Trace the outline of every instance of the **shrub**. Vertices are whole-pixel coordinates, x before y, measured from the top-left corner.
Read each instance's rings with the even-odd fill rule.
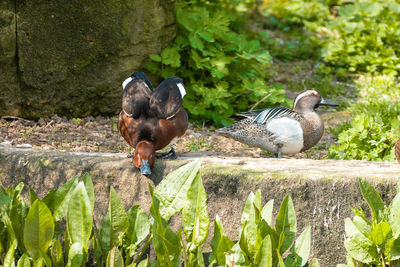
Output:
[[[347,264],[339,264],[338,267],[367,266],[397,266],[400,262],[400,211],[400,196],[399,191],[388,208],[379,195],[372,186],[367,182],[359,179],[359,185],[363,196],[369,206],[372,216],[372,220],[368,219],[361,208],[353,210],[354,214],[353,220],[346,218],[345,225],[346,239],[344,243],[347,253]],[[397,187],[399,189],[399,182]]]
[[[244,22],[243,17],[247,14],[239,13],[237,9],[246,11],[252,1],[239,0],[232,4],[228,1],[207,1],[195,0],[190,2],[180,1],[177,9],[176,16],[178,24],[178,33],[173,45],[162,50],[160,55],[153,54],[149,57],[153,60],[146,66],[150,71],[165,78],[172,75],[176,75],[183,78],[188,89],[185,97],[184,106],[192,119],[213,122],[220,126],[229,124],[231,115],[249,109],[251,104],[256,102],[268,94],[272,94],[265,101],[270,104],[288,104],[288,100],[284,95],[284,91],[279,85],[267,86],[265,81],[267,68],[271,59],[269,52],[262,48],[260,41],[250,39],[248,34],[242,30]],[[258,107],[266,106],[265,102]]]

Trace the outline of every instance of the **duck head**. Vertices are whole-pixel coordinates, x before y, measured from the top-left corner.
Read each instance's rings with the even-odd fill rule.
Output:
[[[145,175],[147,176],[151,174],[151,170],[153,167],[155,160],[155,152],[154,145],[150,141],[144,140],[139,142],[136,146],[133,157],[133,162],[134,166],[140,170],[141,174]]]
[[[339,105],[329,100],[323,98],[317,91],[313,90],[307,90],[298,94],[295,99],[293,107],[294,110],[302,112],[313,111],[321,105],[333,106],[337,106]]]

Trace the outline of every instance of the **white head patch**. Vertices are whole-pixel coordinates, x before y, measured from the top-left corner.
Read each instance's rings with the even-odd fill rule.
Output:
[[[177,83],[177,85],[179,89],[180,93],[182,97],[182,98],[186,95],[186,91],[185,88],[182,83]]]
[[[128,77],[127,80],[126,78],[122,84],[123,90],[124,90],[127,84],[133,80],[133,78],[132,77]]]
[[[317,91],[313,90],[308,90],[302,93],[297,96],[294,103],[293,108],[296,107],[297,102],[302,98],[305,97],[313,95],[318,95],[319,93]]]

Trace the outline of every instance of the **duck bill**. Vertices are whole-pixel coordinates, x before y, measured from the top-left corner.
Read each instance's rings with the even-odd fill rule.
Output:
[[[319,103],[320,105],[333,106],[337,106],[339,105],[334,102],[323,98],[322,98],[320,103]]]
[[[148,160],[142,160],[141,163],[140,168],[141,174],[145,175],[146,176],[150,175],[151,174],[151,170]]]

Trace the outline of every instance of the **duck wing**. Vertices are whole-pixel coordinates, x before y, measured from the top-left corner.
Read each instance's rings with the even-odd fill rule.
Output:
[[[126,79],[123,83],[123,89],[122,108],[125,113],[130,117],[137,119],[141,114],[147,116],[149,111],[149,101],[153,93],[153,89],[151,84],[146,75],[142,72],[136,72]]]
[[[243,112],[235,115],[235,116],[247,118],[253,119],[259,114],[265,110],[266,109],[261,109],[263,110],[255,110]]]
[[[256,115],[252,117],[253,121],[258,123],[261,124],[267,125],[268,123],[274,119],[286,117],[296,117],[297,113],[294,111],[288,108],[284,107],[277,107],[275,108],[270,108],[262,110]]]
[[[182,107],[183,101],[183,97],[185,96],[186,92],[182,79],[176,76],[172,76],[161,82],[154,92],[151,98],[149,103],[150,107],[150,116],[157,117],[161,119],[169,119],[175,116]]]

